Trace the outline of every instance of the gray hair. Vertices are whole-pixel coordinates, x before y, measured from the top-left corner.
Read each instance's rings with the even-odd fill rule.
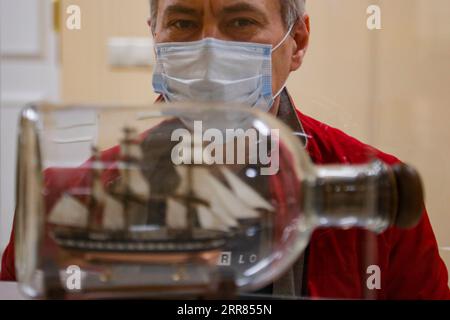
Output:
[[[288,28],[297,22],[298,19],[302,17],[305,11],[305,0],[279,0],[281,4],[281,12],[286,29]],[[151,18],[151,26],[153,33],[156,28],[157,15],[158,7],[158,0],[150,0]]]

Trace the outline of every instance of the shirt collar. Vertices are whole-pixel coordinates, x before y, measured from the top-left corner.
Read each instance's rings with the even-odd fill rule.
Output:
[[[280,104],[277,116],[277,118],[287,125],[301,141],[304,147],[306,148],[308,143],[308,138],[305,132],[302,124],[297,114],[296,109],[292,100],[287,90],[288,89],[284,89],[280,96]]]

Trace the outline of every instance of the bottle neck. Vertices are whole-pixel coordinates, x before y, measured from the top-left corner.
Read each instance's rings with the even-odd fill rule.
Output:
[[[342,228],[361,227],[376,232],[381,232],[394,223],[397,205],[396,181],[393,172],[380,161],[375,161],[365,165],[353,166],[317,166],[315,178],[304,182],[305,212],[309,212],[315,227],[337,227]]]

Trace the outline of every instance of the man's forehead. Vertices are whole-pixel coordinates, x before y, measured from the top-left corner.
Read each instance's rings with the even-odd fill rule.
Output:
[[[194,13],[201,13],[207,9],[210,9],[214,13],[219,13],[226,11],[231,13],[235,12],[250,11],[256,10],[266,12],[273,12],[273,10],[279,8],[279,1],[275,0],[159,0],[159,12],[174,11],[183,11]]]

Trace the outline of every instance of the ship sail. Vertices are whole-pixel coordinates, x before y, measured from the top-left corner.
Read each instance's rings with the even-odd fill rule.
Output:
[[[187,229],[188,227],[187,208],[183,203],[170,198],[167,200],[166,219],[166,224],[170,229],[181,230]]]
[[[140,166],[134,163],[141,161],[143,157],[142,149],[138,141],[138,135],[133,129],[125,129],[125,138],[121,144],[121,155],[124,160],[124,162],[121,167],[121,174],[123,178],[119,187],[119,192],[124,193],[131,193],[131,195],[137,197],[142,201],[147,202],[150,198],[150,185],[142,173]]]
[[[236,196],[249,207],[262,209],[270,211],[274,210],[273,206],[264,199],[260,194],[256,192],[249,186],[243,182],[235,175],[231,171],[224,167],[222,167],[221,170],[227,181]]]
[[[182,230],[188,228],[188,210],[184,203],[180,201],[170,198],[169,197],[167,201],[166,216],[166,224],[169,228],[177,230]],[[183,166],[174,167],[181,178],[180,183],[175,191],[175,194],[184,195],[188,193],[188,178],[187,168]]]
[[[106,195],[103,185],[99,177],[100,176],[98,173],[96,176],[95,174],[94,180],[92,186],[92,196],[96,201],[100,203],[104,203]]]
[[[188,170],[192,170],[192,183],[191,190],[196,197],[207,200],[210,205],[196,205],[196,209],[201,227],[207,229],[224,231],[238,227],[240,219],[252,219],[259,218],[260,214],[257,209],[273,210],[272,206],[259,195],[237,177],[233,175],[230,171],[222,171],[231,188],[229,188],[210,173],[209,169],[198,167],[177,166],[176,169],[181,178],[180,186],[176,189],[176,194],[186,194],[188,190]],[[167,208],[167,223],[168,227],[181,229],[187,227],[187,210],[184,204],[178,200],[169,200]],[[247,197],[250,199],[245,201],[242,197]]]
[[[216,215],[213,210],[209,210],[207,207],[203,206],[197,206],[199,221],[201,225],[204,229],[220,231],[225,231],[223,232],[229,231],[229,229],[227,225],[223,223],[223,220],[221,220],[220,216]]]
[[[207,199],[209,203],[208,207],[204,205],[197,205],[195,206],[201,227],[205,229],[225,231],[238,226],[238,220],[224,208],[218,200],[214,189],[209,186],[207,179],[211,178],[214,179],[207,169],[198,168],[198,167],[177,166],[176,169],[181,178],[181,182],[175,194],[187,194],[189,186],[188,181],[188,170],[192,170],[192,191],[195,196],[201,199]],[[177,226],[178,228],[187,227],[187,209],[183,203],[178,200],[176,201],[170,200],[168,203],[167,219],[169,227]],[[184,222],[182,223],[176,220],[179,219]]]
[[[57,203],[51,212],[49,216],[49,223],[55,224],[63,226],[72,227],[85,228],[88,224],[89,211],[82,203],[73,197],[69,195],[64,195]]]
[[[106,194],[105,198],[103,214],[103,227],[108,230],[122,230],[125,226],[124,211],[124,207],[122,203],[111,196]]]
[[[142,150],[139,144],[132,144],[125,142],[123,142],[121,146],[121,153],[122,157],[130,157],[128,158],[139,160],[143,158],[143,155]]]
[[[204,168],[196,168],[194,176],[194,187],[196,194],[202,198],[209,199],[212,204],[213,202],[213,207],[221,208],[225,209],[221,212],[223,220],[228,218],[226,217],[231,217],[234,219],[251,219],[258,218],[259,214],[255,209],[248,206],[240,200],[238,196],[236,195]],[[227,215],[224,215],[225,211]]]
[[[123,172],[122,175],[127,175],[127,181],[122,180],[122,184],[119,186],[119,190],[123,193],[129,192],[133,196],[138,197],[142,201],[148,201],[150,198],[150,186],[149,184],[141,172],[139,166],[134,168],[128,168],[126,173]]]
[[[92,184],[92,197],[99,206],[103,207],[102,225],[106,230],[110,230],[114,231],[123,229],[125,225],[124,216],[124,208],[122,203],[111,196],[105,191],[103,184],[100,178],[101,174],[101,170],[99,169],[102,165],[98,162],[99,156],[98,151],[93,147],[94,155],[97,160],[94,164],[94,176]]]

